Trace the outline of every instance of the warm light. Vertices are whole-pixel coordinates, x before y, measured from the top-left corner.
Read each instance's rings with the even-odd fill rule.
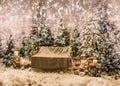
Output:
[[[94,62],[95,64],[99,62],[97,60],[93,60],[93,64]]]
[[[81,60],[81,64],[84,65],[87,63],[87,60]]]
[[[15,58],[18,57],[18,51],[14,51],[14,56]]]

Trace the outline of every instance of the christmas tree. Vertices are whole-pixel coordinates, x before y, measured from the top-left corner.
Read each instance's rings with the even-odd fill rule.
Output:
[[[112,33],[113,31],[117,29],[116,25],[115,25],[108,20],[108,17],[106,13],[106,16],[104,12],[104,16],[100,17],[100,19],[98,21],[98,28],[101,34],[105,37],[106,37],[106,43],[103,43],[105,51],[104,49],[104,54],[105,52],[104,57],[106,58],[102,58],[101,56],[100,61],[101,64],[98,68],[100,72],[105,72],[109,75],[115,75],[115,78],[118,77],[120,78],[120,60],[119,56],[116,52],[114,48],[115,44],[116,43],[112,42],[110,37],[109,37]]]
[[[45,13],[45,11],[43,7],[41,10],[40,6],[41,8],[41,4],[39,4],[39,7],[37,16],[38,20],[37,19],[38,23],[38,33],[37,34],[39,38],[38,41],[39,39],[39,45],[42,46],[53,46],[53,42],[54,40],[51,33],[50,29],[47,27],[47,23]]]
[[[41,4],[39,3],[37,10],[37,19],[36,23],[37,21],[36,25],[37,23],[37,28],[36,28],[32,30],[32,34],[35,34],[37,38],[35,41],[35,45],[39,47],[40,46],[52,46],[53,44],[54,39],[53,38],[51,32],[47,26],[46,16],[45,15],[45,11]]]
[[[91,57],[92,57],[92,56],[97,58],[99,65],[95,67],[93,67],[90,71],[89,69],[89,74],[92,76],[99,76],[104,73],[109,74],[107,75],[111,75],[118,74],[119,76],[120,64],[120,60],[114,50],[114,45],[111,41],[109,37],[109,35],[107,35],[101,34],[101,33],[98,28],[99,25],[98,25],[97,21],[92,18],[94,17],[90,17],[89,20],[86,25],[84,29],[85,29],[83,36],[83,39],[81,40],[82,42],[82,44],[79,49],[80,53],[80,55],[84,54],[86,58]]]
[[[31,38],[27,37],[29,38],[25,37],[24,38],[22,42],[22,46],[20,50],[19,51],[20,56],[24,57],[28,59],[30,59],[30,53],[37,50],[35,44],[34,46],[34,42]]]
[[[54,44],[54,40],[52,36],[51,32],[48,28],[44,28],[41,30],[41,34],[39,40],[38,38],[39,42],[39,45],[42,46],[53,46]]]
[[[7,48],[5,54],[4,62],[7,67],[12,66],[14,62],[14,56],[13,58],[14,50],[14,43],[12,37],[12,35],[10,35],[9,40],[7,42]]]
[[[103,40],[103,36],[102,38],[97,28],[97,24],[96,21],[91,18],[89,18],[89,20],[84,28],[85,31],[84,31],[82,39],[81,38],[82,44],[79,48],[80,49],[79,52],[80,50],[80,55],[84,54],[86,58],[92,56],[100,57],[99,56],[99,49],[98,51],[96,50],[99,46],[96,45],[101,43],[99,42]]]
[[[30,37],[27,37],[23,39],[22,46],[19,53],[21,56],[27,58],[28,60],[30,56],[35,54],[39,51],[39,47],[42,46],[53,46],[54,42],[54,40],[52,36],[51,31],[47,28],[46,21],[47,23],[46,18],[44,8],[42,7],[40,3],[39,4],[37,8],[37,19],[35,25],[34,27],[33,25],[33,28],[30,34]]]
[[[63,23],[61,18],[61,22],[60,27],[58,30],[57,35],[56,33],[55,38],[54,45],[57,46],[61,46],[61,47],[65,46],[69,46],[70,39],[70,35],[68,31],[67,30],[67,29]]]
[[[80,39],[80,34],[77,28],[76,27],[73,31],[71,41],[72,55],[73,59],[76,60],[80,59],[80,57],[78,53],[78,46],[82,45],[81,44]]]

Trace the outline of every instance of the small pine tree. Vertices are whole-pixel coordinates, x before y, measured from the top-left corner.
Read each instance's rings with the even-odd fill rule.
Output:
[[[42,46],[53,46],[54,44],[54,40],[52,36],[51,31],[47,28],[45,28],[41,30],[41,34],[39,40],[38,38],[39,42],[39,45]]]
[[[26,38],[23,38],[21,50],[20,48],[19,52],[20,56],[24,57],[28,59],[30,59],[30,52],[35,51],[36,50],[36,46],[34,45],[34,41],[28,37],[29,38],[24,37]]]
[[[65,46],[69,46],[70,39],[70,35],[68,31],[67,32],[67,27],[66,29],[63,23],[62,24],[62,19],[61,21],[60,28],[59,28],[57,33],[55,37],[54,45],[57,46],[61,46],[61,47]]]
[[[80,59],[80,57],[78,51],[78,46],[82,45],[81,44],[80,39],[80,34],[78,30],[78,29],[75,28],[73,31],[71,40],[71,44],[72,54],[73,59],[76,60]]]
[[[7,48],[5,54],[4,62],[7,67],[9,67],[13,65],[14,59],[13,55],[14,51],[14,43],[12,37],[12,35],[10,35],[9,40],[7,42]]]

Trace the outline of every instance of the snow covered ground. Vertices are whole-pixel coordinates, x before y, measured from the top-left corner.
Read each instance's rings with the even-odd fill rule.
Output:
[[[11,68],[5,68],[5,67],[0,65],[0,86],[120,86],[120,79],[116,80],[113,79],[109,77],[95,78],[97,77],[88,77],[86,76],[82,77],[77,75],[69,74],[71,73],[57,72],[40,72],[39,70],[39,72],[32,70],[31,71],[27,69],[26,70],[22,70],[20,69],[16,70]]]

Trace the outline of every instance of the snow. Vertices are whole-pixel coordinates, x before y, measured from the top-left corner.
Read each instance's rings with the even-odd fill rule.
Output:
[[[105,77],[105,76],[101,78],[102,77],[95,78],[97,77],[90,77],[86,76],[82,77],[77,75],[74,75],[70,73],[66,72],[63,72],[59,71],[61,72],[56,71],[52,72],[38,71],[33,70],[35,69],[29,70],[27,69],[23,70],[19,69],[5,68],[1,63],[0,65],[0,86],[120,86],[120,79],[116,80],[113,79],[109,77]]]

